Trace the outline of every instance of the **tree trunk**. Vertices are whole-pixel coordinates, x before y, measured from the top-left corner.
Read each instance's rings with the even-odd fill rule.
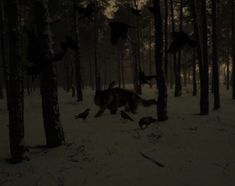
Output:
[[[194,48],[193,53],[193,66],[192,64],[193,68],[193,74],[192,72],[193,76],[192,74],[193,82],[193,96],[196,96],[197,94],[197,84],[196,69],[196,51]]]
[[[165,67],[164,65],[165,69],[165,73],[166,83],[168,83],[168,51],[167,53],[168,47],[168,0],[164,0],[165,8],[165,18],[164,29],[165,35],[164,33],[165,37],[164,52],[164,61]]]
[[[178,87],[177,78],[177,68],[176,70],[177,64],[177,57],[175,52],[173,55],[173,65],[175,81],[175,96],[178,88],[177,85]],[[175,24],[174,15],[174,11],[173,0],[170,0],[170,4],[171,16],[172,32],[173,34],[175,31]],[[173,76],[171,78],[173,81]],[[172,84],[173,86],[173,83]]]
[[[232,84],[233,88],[232,93],[232,98],[235,99],[235,9],[234,11],[235,5],[234,0],[232,0]]]
[[[76,51],[75,52],[75,62],[74,60],[75,69],[76,91],[77,101],[79,102],[83,100],[82,87],[81,82],[82,84],[81,73],[80,51],[80,47],[79,30],[78,22],[77,5],[76,0],[73,0],[74,10],[74,28],[75,40],[77,44],[78,47]]]
[[[5,29],[6,31],[5,26],[5,19],[4,4],[5,6],[4,2],[6,2],[2,0],[1,2],[0,0],[0,36],[1,52],[1,57],[3,69],[2,73],[3,72],[4,83],[6,92],[6,97],[8,101],[8,71],[6,59],[5,40],[6,34]]]
[[[161,12],[160,0],[154,0],[153,2],[155,10],[154,14],[155,30],[155,56],[156,72],[157,78],[156,78],[159,95],[158,94],[157,106],[158,121],[163,121],[168,119],[167,112],[167,86],[166,88],[162,62],[163,64],[163,28]]]
[[[41,76],[41,88],[42,102],[43,118],[46,138],[47,146],[50,147],[55,147],[61,145],[64,141],[64,134],[62,126],[60,121],[60,117],[58,101],[58,95],[57,84],[56,69],[53,63],[47,64],[47,68],[43,69]],[[48,21],[49,19],[48,0],[36,0],[33,2],[34,8],[33,6],[34,18],[35,18],[34,22],[41,46],[41,56],[39,56],[40,61],[43,63],[53,56],[53,49],[52,45],[53,43],[51,30]]]
[[[94,54],[95,70],[95,80],[96,90],[101,90],[101,78],[99,69],[98,64],[98,55],[97,51],[98,47],[98,39],[99,35],[98,22],[98,13],[96,13],[95,16],[94,25],[95,29],[94,34]],[[97,0],[94,0],[95,4],[97,4]]]
[[[21,35],[19,17],[20,9],[18,0],[6,0],[7,10],[8,25],[9,43],[9,78],[8,91],[9,97],[8,101],[9,119],[9,123],[10,149],[13,163],[21,162],[23,160],[24,152],[25,151],[23,142],[24,138],[24,94],[23,81],[24,81],[22,69],[22,58],[21,53],[22,55],[21,46]]]
[[[217,4],[216,0],[213,0],[211,1],[212,5],[212,73],[213,83],[214,101],[214,110],[216,110],[220,108],[220,103],[219,86],[219,77],[218,62],[218,58],[217,41]]]
[[[209,92],[208,73],[208,44],[207,27],[207,13],[206,2],[205,0],[201,0],[202,10],[202,51],[203,69],[203,77],[201,82],[203,86],[201,90],[202,92],[202,97],[200,105],[201,105],[201,114],[204,115],[208,115],[209,109]]]
[[[176,63],[175,69],[176,73],[175,76],[175,96],[178,97],[182,95],[182,89],[181,72],[181,59],[182,51],[180,51],[182,50],[178,51],[178,61]],[[183,31],[183,2],[184,1],[180,0],[180,8],[179,25],[179,30],[182,31]]]

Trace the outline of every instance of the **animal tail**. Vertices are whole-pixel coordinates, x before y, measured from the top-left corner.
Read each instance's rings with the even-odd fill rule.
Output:
[[[157,105],[157,101],[154,99],[152,99],[146,100],[140,97],[139,97],[142,105],[146,107],[152,106],[153,105]]]

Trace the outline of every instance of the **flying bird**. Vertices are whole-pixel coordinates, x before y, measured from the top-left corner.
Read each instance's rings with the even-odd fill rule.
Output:
[[[142,15],[142,11],[138,9],[134,8],[130,8],[132,12],[135,16],[141,16]]]
[[[96,8],[95,3],[90,3],[85,7],[77,7],[78,14],[79,14],[81,19],[84,18],[86,18],[91,19],[93,16],[96,10]]]
[[[195,47],[198,46],[198,43],[195,41],[189,38],[189,35],[183,31],[178,31],[180,32],[174,32],[172,33],[173,39],[172,43],[170,45],[169,49],[166,51],[172,53],[179,51],[187,44],[191,47]]]
[[[158,119],[154,119],[152,116],[147,116],[149,117],[144,117],[139,120],[139,125],[141,129],[145,129],[152,123],[156,122],[157,120]]]
[[[89,108],[87,109],[83,112],[75,116],[75,119],[80,119],[78,118],[85,120],[88,116],[90,109]]]
[[[128,114],[123,111],[120,111],[121,117],[126,120],[134,121]]]
[[[127,39],[128,31],[129,28],[133,28],[131,26],[124,23],[119,22],[115,21],[111,22],[109,22],[109,25],[111,29],[111,41],[114,46],[117,42],[118,42],[120,38],[125,39],[123,40]]]
[[[152,13],[154,14],[157,10],[156,8],[152,7],[148,7],[148,10]]]

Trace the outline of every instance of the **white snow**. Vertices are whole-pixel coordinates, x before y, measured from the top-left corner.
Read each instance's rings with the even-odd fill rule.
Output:
[[[30,160],[19,164],[13,165],[6,163],[5,158],[9,157],[8,126],[8,115],[5,101],[0,101],[0,186],[101,186],[193,186],[235,186],[235,101],[231,99],[230,92],[224,91],[221,97],[221,108],[218,112],[211,109],[209,116],[196,115],[199,111],[199,97],[191,97],[191,88],[185,88],[182,97],[174,98],[172,90],[169,90],[168,109],[169,120],[150,125],[146,130],[139,129],[138,124],[139,119],[144,116],[156,116],[156,107],[145,108],[140,106],[137,115],[131,115],[135,122],[123,122],[119,114],[113,116],[107,111],[99,118],[93,118],[98,109],[93,102],[94,92],[87,88],[84,92],[84,101],[79,103],[62,89],[59,90],[60,111],[66,139],[66,145],[54,149],[32,148],[38,145],[45,144],[45,140],[42,119],[40,96],[38,92],[29,97],[25,97],[25,142],[30,148]],[[88,107],[92,109],[86,121],[75,120],[73,116],[83,111]],[[148,98],[154,98],[156,90],[145,88],[143,97]],[[160,167],[142,156],[141,152],[165,166]]]

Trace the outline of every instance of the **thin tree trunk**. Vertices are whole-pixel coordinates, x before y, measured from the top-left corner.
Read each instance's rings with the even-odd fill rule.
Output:
[[[212,66],[213,64],[212,69],[213,84],[214,100],[214,110],[216,110],[220,108],[220,103],[219,86],[219,77],[218,62],[218,58],[217,41],[217,4],[216,0],[213,0],[211,1],[212,5]]]
[[[56,69],[53,63],[51,63],[41,72],[41,88],[42,102],[43,118],[46,138],[46,142],[48,147],[55,147],[61,145],[64,141],[64,134],[62,126],[60,121],[60,117],[58,101],[58,95],[57,84]],[[41,43],[41,56],[39,56],[40,61],[43,63],[53,56],[53,49],[52,44],[53,44],[51,31],[50,26],[48,23],[49,17],[48,0],[35,0],[33,3],[33,9],[35,21],[35,25],[38,36]]]
[[[182,50],[178,51],[178,61],[176,62],[176,66],[175,68],[176,72],[176,76],[174,77],[176,77],[175,81],[176,79],[175,90],[175,96],[178,97],[182,95],[182,90],[181,73],[181,59],[182,51],[180,51]],[[184,1],[180,0],[180,9],[179,26],[179,30],[182,31],[183,31],[183,2]]]
[[[235,5],[234,0],[232,0],[232,84],[233,88],[232,93],[232,98],[235,99],[235,9],[234,11]]]
[[[197,80],[196,75],[196,51],[194,48],[193,53],[193,66],[192,64],[193,68],[193,74],[192,72],[193,76],[192,74],[193,82],[193,96],[196,96],[197,94],[197,82],[196,78]]]
[[[74,62],[75,68],[76,91],[77,101],[79,102],[83,100],[82,85],[81,86],[82,81],[81,76],[80,52],[80,46],[79,31],[78,18],[77,9],[77,5],[76,0],[73,0],[74,12],[73,19],[74,17],[74,28],[75,40],[77,44],[77,50],[75,52],[75,58]]]
[[[208,115],[209,109],[209,91],[208,74],[208,46],[207,41],[208,43],[207,28],[207,17],[206,12],[207,14],[206,7],[206,2],[205,0],[201,0],[202,10],[202,51],[203,69],[203,89],[201,89],[202,93],[201,108],[201,114],[204,115]]]
[[[23,139],[24,141],[24,94],[23,81],[24,81],[22,69],[22,58],[21,54],[22,54],[20,46],[21,46],[21,34],[19,18],[20,11],[19,2],[18,0],[6,0],[7,10],[8,25],[9,43],[9,78],[8,91],[9,97],[8,101],[9,121],[10,150],[11,152],[12,160],[14,163],[21,162],[23,159],[25,149]]]
[[[154,0],[153,2],[155,10],[154,16],[155,28],[155,56],[156,72],[157,76],[156,81],[157,79],[158,91],[159,93],[157,103],[157,111],[158,119],[159,121],[163,121],[168,119],[167,112],[167,88],[165,82],[164,74],[163,69],[163,26],[162,22],[161,9],[160,0]]]
[[[164,51],[164,55],[165,73],[166,83],[168,83],[168,67],[169,69],[168,64],[168,51],[167,53],[168,47],[168,0],[164,0],[165,8],[165,16],[164,29],[165,35],[164,33],[165,37]]]
[[[99,34],[98,23],[98,13],[96,13],[95,16],[94,25],[95,29],[94,34],[94,54],[95,70],[95,78],[96,90],[101,90],[101,78],[99,69],[98,64],[98,55],[97,51],[98,47],[98,38]],[[94,1],[97,6],[97,0],[94,0]]]
[[[177,56],[175,52],[174,51],[173,58],[173,65],[175,81],[175,96],[178,88],[177,77]],[[170,4],[171,16],[172,32],[173,34],[175,31],[175,24],[174,15],[174,11],[173,0],[170,0]],[[173,80],[173,77],[172,78]]]
[[[3,69],[3,74],[5,88],[6,94],[7,101],[8,99],[8,71],[6,59],[5,40],[6,35],[5,28],[5,19],[4,4],[5,6],[4,2],[6,2],[2,0],[1,2],[0,0],[0,36],[1,52],[1,57]]]

